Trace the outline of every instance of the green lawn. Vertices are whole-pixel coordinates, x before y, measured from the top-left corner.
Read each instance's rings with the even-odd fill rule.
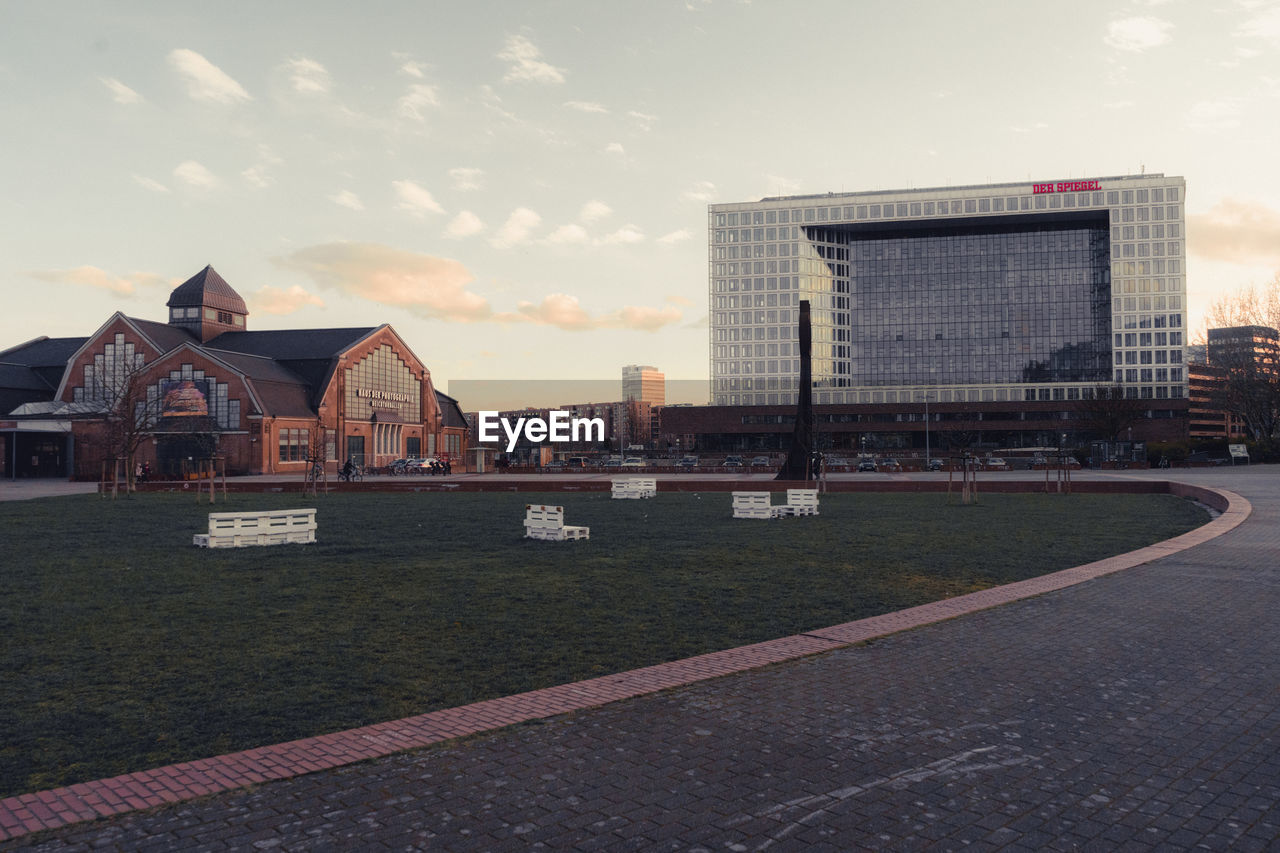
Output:
[[[944,495],[843,494],[823,496],[820,517],[763,521],[731,519],[729,495],[665,493],[648,501],[611,501],[608,494],[422,494],[236,495],[212,508],[183,495],[146,494],[110,502],[93,496],[0,503],[0,797],[386,720],[792,634],[1058,570],[1168,538],[1205,522],[1205,513],[1190,502],[1167,496],[985,494],[977,506],[958,506]],[[318,506],[318,543],[308,546],[205,550],[190,545],[210,511]],[[522,539],[524,504],[562,503],[569,523],[590,525],[590,541],[555,543]]]

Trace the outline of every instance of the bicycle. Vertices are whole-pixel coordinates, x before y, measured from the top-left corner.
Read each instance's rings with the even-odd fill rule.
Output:
[[[338,477],[339,481],[348,482],[362,481],[364,477],[364,472],[362,468],[357,465],[348,470],[340,470]]]

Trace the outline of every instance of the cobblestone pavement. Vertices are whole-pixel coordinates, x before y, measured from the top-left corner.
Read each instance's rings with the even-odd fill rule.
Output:
[[[1280,475],[1273,469],[1193,472],[1178,478],[1231,489],[1253,502],[1254,516],[1224,537],[1155,562],[1050,594],[825,654],[406,754],[27,838],[3,848],[46,850],[525,850],[985,850],[1160,849],[1265,850],[1280,846]]]

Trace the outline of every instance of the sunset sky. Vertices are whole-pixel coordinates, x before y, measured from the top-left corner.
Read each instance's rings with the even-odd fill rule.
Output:
[[[115,310],[163,321],[168,290],[209,263],[246,298],[252,329],[393,324],[445,389],[451,379],[614,379],[625,363],[653,364],[679,380],[707,376],[706,205],[772,195],[1098,177],[1146,171],[1185,176],[1192,328],[1214,297],[1244,284],[1268,282],[1280,267],[1280,4],[1257,2],[857,2],[853,0],[620,2],[163,3],[11,2],[0,4],[0,226],[0,350],[37,336],[87,336]]]

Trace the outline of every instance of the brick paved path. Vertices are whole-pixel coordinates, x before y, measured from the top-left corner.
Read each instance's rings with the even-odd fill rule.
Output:
[[[1254,515],[1235,531],[1191,550],[1067,589],[846,649],[420,751],[20,840],[36,849],[275,849],[604,850],[1099,849],[1191,848],[1261,850],[1280,846],[1280,477],[1262,468],[1247,472],[1195,472],[1186,478],[1239,491],[1254,504]]]

